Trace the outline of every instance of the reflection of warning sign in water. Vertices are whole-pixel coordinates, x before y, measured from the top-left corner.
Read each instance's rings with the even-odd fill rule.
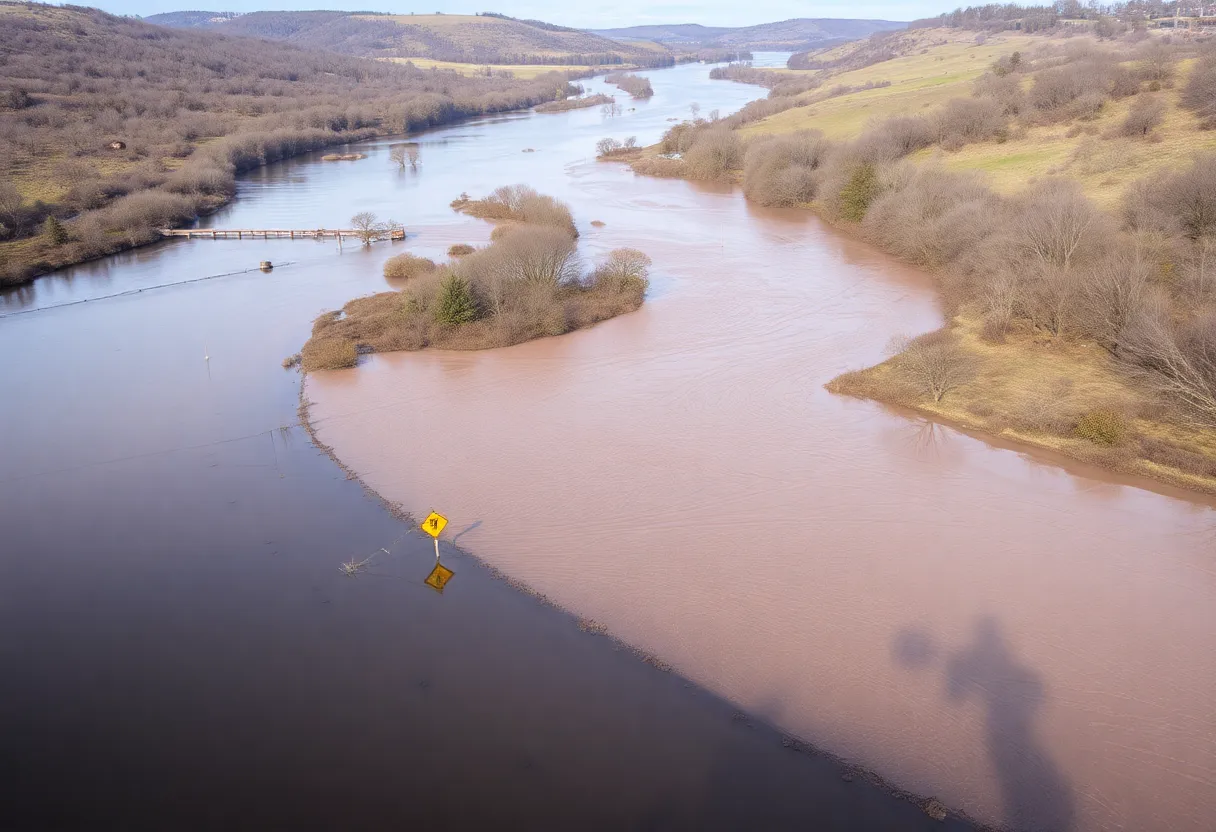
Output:
[[[447,519],[443,516],[435,512],[431,512],[423,521],[421,525],[422,530],[434,538],[438,538],[448,523]]]
[[[454,576],[453,571],[438,563],[436,563],[435,567],[425,580],[426,584],[442,594],[445,584]]]

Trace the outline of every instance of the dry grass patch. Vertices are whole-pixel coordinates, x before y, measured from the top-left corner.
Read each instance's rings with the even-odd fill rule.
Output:
[[[937,400],[907,372],[902,354],[870,368],[843,374],[826,385],[831,392],[910,407],[938,419],[1051,450],[1091,463],[1184,487],[1216,494],[1216,431],[1199,426],[1144,388],[1140,380],[1095,344],[1047,337],[1030,329],[1012,333],[999,345],[982,339],[982,322],[976,317],[957,317],[948,332],[972,363],[974,374]]]

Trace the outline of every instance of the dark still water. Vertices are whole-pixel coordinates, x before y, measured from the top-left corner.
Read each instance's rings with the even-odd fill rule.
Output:
[[[362,209],[407,223],[412,240],[368,249],[307,241],[169,242],[52,275],[0,298],[0,754],[0,829],[354,828],[487,826],[543,829],[940,828],[918,808],[858,779],[846,783],[836,763],[784,747],[779,733],[678,674],[661,672],[606,638],[581,631],[573,618],[520,593],[456,550],[443,556],[456,575],[442,596],[422,585],[433,563],[432,549],[317,449],[296,422],[300,377],[278,365],[304,342],[315,314],[386,286],[379,265],[403,249],[438,257],[450,243],[484,241],[489,228],[447,209],[453,196],[523,181],[565,199],[579,180],[598,175],[628,188],[621,170],[591,163],[594,141],[605,135],[651,141],[692,102],[730,112],[764,91],[707,79],[708,68],[696,65],[650,73],[657,96],[612,120],[595,110],[547,116],[520,114],[461,125],[420,136],[423,165],[400,175],[387,163],[388,142],[375,143],[361,163],[322,163],[316,156],[267,167],[243,180],[238,201],[205,223],[218,227],[338,227]],[[422,482],[429,463],[462,451],[445,439],[414,464]],[[448,539],[477,528],[477,517],[454,516]],[[374,558],[356,578],[343,576],[340,562]],[[247,271],[266,258],[284,264],[269,274]],[[585,203],[575,207],[581,225],[592,219]]]

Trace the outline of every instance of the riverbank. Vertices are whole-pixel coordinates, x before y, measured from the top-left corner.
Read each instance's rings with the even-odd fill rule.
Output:
[[[825,385],[829,391],[906,407],[935,420],[1061,454],[1086,463],[1210,495],[1216,494],[1216,433],[1178,419],[1162,402],[1153,400],[1119,363],[1096,345],[1045,338],[1032,332],[1013,333],[998,345],[982,338],[982,321],[960,317],[953,320],[948,330],[956,339],[961,353],[955,360],[970,364],[968,375],[938,401],[924,394],[896,356],[870,368],[841,374]]]
[[[845,373],[828,389],[892,403],[1127,473],[1206,493],[1216,492],[1216,363],[1216,319],[1205,254],[1207,228],[1191,228],[1187,205],[1216,202],[1216,161],[1192,152],[1213,145],[1194,103],[1216,68],[1184,41],[1139,40],[1133,58],[1088,40],[1063,44],[1048,37],[978,38],[964,32],[924,30],[887,36],[894,56],[875,54],[863,43],[828,51],[824,70],[785,72],[732,67],[714,74],[770,86],[771,97],[721,121],[699,119],[673,126],[658,145],[640,151],[608,146],[601,158],[626,162],[638,174],[737,184],[754,203],[803,208],[936,276],[946,312],[947,332],[908,343],[918,348],[870,370]],[[1083,74],[1114,79],[1084,113],[1047,96],[1055,84]],[[1154,176],[1134,179],[1146,142],[1163,148],[1144,163]],[[965,162],[978,159],[1001,174],[996,188]],[[905,116],[910,101],[937,110]],[[941,390],[934,373],[957,377]],[[1059,163],[1044,171],[1044,157]]]

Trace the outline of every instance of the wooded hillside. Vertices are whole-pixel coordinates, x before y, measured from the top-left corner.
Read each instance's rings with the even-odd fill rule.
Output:
[[[362,139],[380,133],[401,133],[473,115],[528,106],[566,95],[566,77],[554,73],[527,81],[506,77],[471,77],[218,34],[206,29],[174,30],[86,8],[0,2],[0,283],[16,283],[52,268],[155,239],[157,228],[187,220],[231,198],[236,172],[313,149]]]
[[[800,18],[746,27],[709,27],[695,24],[657,25],[637,26],[617,29],[595,30],[596,34],[612,38],[649,40],[677,49],[690,46],[699,47],[785,51],[804,50],[830,41],[847,40],[866,37],[874,33],[902,29],[906,23],[881,20]]]
[[[201,27],[233,35],[286,41],[300,46],[375,58],[422,58],[463,63],[498,64],[598,65],[633,64],[644,66],[660,66],[673,64],[673,57],[661,46],[617,42],[591,33],[540,22],[487,13],[479,15],[396,15],[331,11],[279,12],[265,11],[228,18],[213,12],[170,13],[148,17],[147,22],[171,26]]]

